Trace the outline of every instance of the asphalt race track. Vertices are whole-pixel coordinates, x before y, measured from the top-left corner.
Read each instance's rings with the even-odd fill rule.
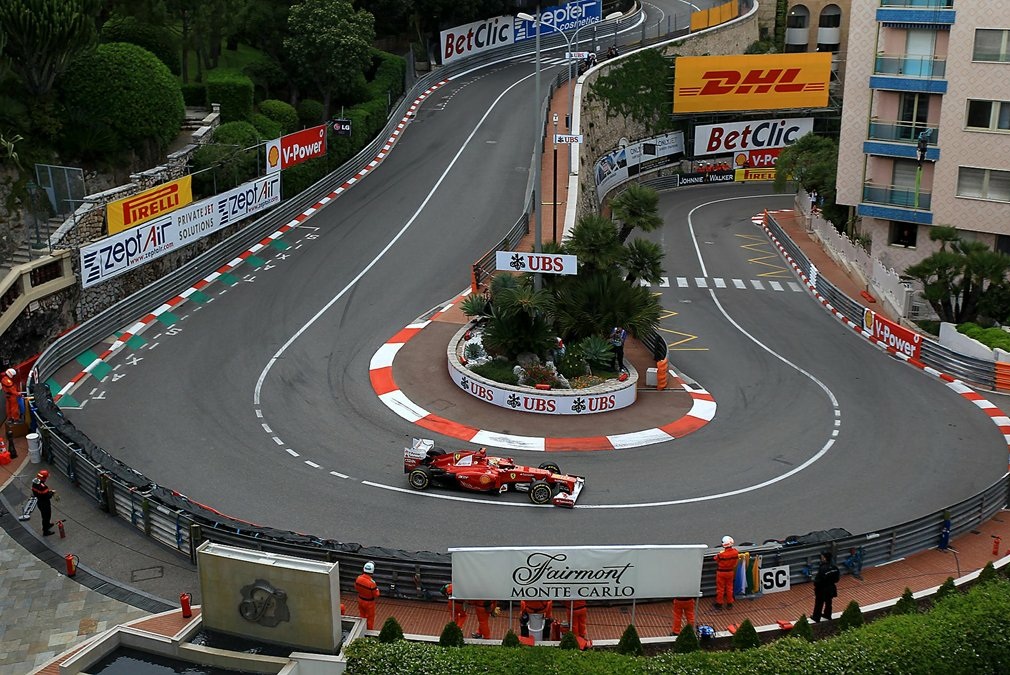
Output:
[[[563,469],[589,477],[578,509],[532,508],[521,498],[492,503],[459,502],[383,487],[405,488],[401,448],[422,431],[392,414],[375,396],[368,379],[368,362],[377,348],[411,320],[446,301],[467,286],[469,266],[515,221],[524,198],[531,148],[532,64],[524,63],[484,70],[453,80],[426,102],[390,155],[370,176],[285,237],[290,245],[232,287],[214,284],[204,305],[188,303],[171,329],[150,329],[144,349],[112,358],[115,374],[99,384],[91,381],[74,395],[85,404],[66,416],[111,453],[156,481],[224,512],[253,522],[363,544],[438,551],[455,545],[714,543],[726,532],[748,542],[840,526],[855,534],[914,518],[976,494],[1006,471],[1006,442],[989,419],[943,384],[881,352],[843,327],[803,290],[750,217],[762,209],[786,208],[791,200],[761,185],[697,187],[664,194],[660,205],[667,227],[649,236],[664,244],[670,284],[653,290],[661,295],[673,365],[711,391],[719,405],[716,418],[699,432],[677,441],[625,451],[552,455]],[[512,452],[518,461],[537,464],[544,455]]]

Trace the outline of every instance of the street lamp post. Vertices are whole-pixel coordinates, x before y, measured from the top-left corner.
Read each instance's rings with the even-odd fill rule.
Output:
[[[560,33],[566,41],[569,74],[568,78],[569,82],[569,101],[567,121],[566,121],[568,130],[571,131],[574,103],[574,87],[572,83],[573,78],[572,71],[574,60],[571,55],[574,51],[573,47],[578,48],[578,36],[580,31],[592,25],[595,33],[596,28],[599,24],[607,21],[619,19],[623,14],[620,12],[614,12],[603,18],[601,22],[591,24],[587,24],[578,28],[573,34],[570,42],[564,33]],[[616,42],[616,36],[617,24],[615,20],[615,44]]]
[[[556,140],[559,117],[557,113],[553,113],[553,120],[554,135],[552,144],[553,146],[553,194],[552,198],[553,216],[553,241],[557,244],[557,213],[558,199],[557,195],[558,187],[557,154],[557,140]]]
[[[534,133],[534,151],[535,155],[534,166],[533,207],[535,229],[534,252],[538,254],[542,252],[542,235],[541,210],[537,203],[540,194],[541,182],[541,155],[538,146],[542,139],[542,130],[540,126],[541,86],[540,87],[541,71],[540,28],[541,20],[540,3],[536,4],[536,15],[532,16],[526,13],[517,13],[517,18],[533,22],[535,26],[535,51],[536,55],[535,78]],[[540,290],[542,283],[540,272],[534,274],[534,290]]]

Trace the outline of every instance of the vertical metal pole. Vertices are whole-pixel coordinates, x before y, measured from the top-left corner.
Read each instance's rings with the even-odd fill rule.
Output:
[[[539,254],[542,250],[542,234],[541,211],[538,204],[540,200],[542,152],[543,128],[540,121],[541,99],[541,66],[540,33],[541,16],[540,3],[536,4],[535,27],[536,33],[535,40],[536,62],[535,78],[534,135],[535,140],[534,149],[534,159],[535,171],[533,195],[533,209],[535,217],[535,232],[534,251]],[[534,276],[534,290],[540,290],[542,285],[541,273],[537,272]]]
[[[558,200],[557,196],[558,188],[557,148],[556,139],[553,145],[553,196],[552,200],[553,204],[553,240],[556,244],[558,240],[557,233],[557,214]]]
[[[636,602],[634,597],[632,601],[632,605],[631,624],[634,625],[635,623],[635,616]]]

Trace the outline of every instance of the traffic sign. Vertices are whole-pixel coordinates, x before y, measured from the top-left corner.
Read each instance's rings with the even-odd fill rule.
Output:
[[[554,144],[579,144],[583,142],[583,136],[580,134],[576,135],[568,134],[554,134]]]

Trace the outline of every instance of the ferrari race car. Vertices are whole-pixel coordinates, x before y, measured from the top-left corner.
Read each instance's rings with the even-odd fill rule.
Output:
[[[584,486],[584,477],[563,474],[555,462],[545,462],[536,467],[517,465],[512,458],[488,456],[485,449],[460,451],[449,453],[434,447],[432,440],[414,439],[412,446],[404,449],[404,468],[410,487],[416,490],[425,490],[434,483],[459,487],[466,490],[502,494],[510,489],[527,493],[533,504],[542,505],[552,503],[557,506],[572,508]]]

